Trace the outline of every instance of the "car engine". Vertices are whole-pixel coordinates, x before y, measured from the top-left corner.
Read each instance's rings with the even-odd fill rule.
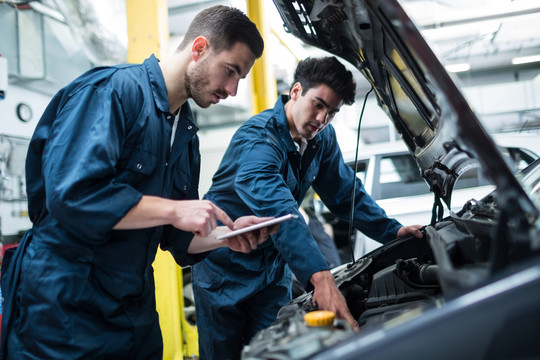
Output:
[[[382,328],[391,327],[418,316],[431,309],[441,307],[450,299],[480,286],[489,281],[494,253],[490,245],[498,214],[494,194],[490,194],[481,201],[472,200],[466,203],[462,210],[434,225],[423,228],[423,239],[410,236],[397,239],[377,249],[354,262],[342,265],[332,270],[337,285],[344,296],[351,312],[358,322],[361,334],[368,334]],[[336,318],[331,327],[312,327],[305,324],[304,314],[318,310],[312,302],[312,293],[308,292],[298,297],[282,308],[276,321],[268,328],[260,332],[243,351],[243,359],[303,359],[356,334],[347,322]]]

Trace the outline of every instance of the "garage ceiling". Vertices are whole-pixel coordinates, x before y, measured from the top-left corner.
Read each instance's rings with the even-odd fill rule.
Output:
[[[402,4],[436,50],[444,64],[452,65],[469,63],[470,71],[487,71],[513,68],[512,59],[540,54],[540,2],[536,0],[402,0]],[[169,0],[169,26],[173,35],[182,35],[185,31],[185,27],[195,13],[208,6],[220,3],[230,4],[232,1],[207,1],[197,2],[177,0]],[[535,66],[540,66],[540,58]]]
[[[32,1],[13,0],[0,2],[0,32],[7,35],[0,47],[0,53],[10,58],[10,81],[52,96],[65,82],[95,64],[123,62],[111,56],[118,56],[118,52],[110,51],[110,44],[100,44],[100,38],[103,42],[118,41],[115,49],[125,47],[127,42],[127,33],[113,37],[105,22],[99,22],[99,13],[115,14],[113,28],[126,20],[117,15],[125,4],[124,0],[50,0]],[[512,61],[524,57],[540,54],[540,2],[536,0],[402,0],[402,4],[422,31],[445,65],[469,66],[469,70],[459,75],[470,81],[496,81],[496,74],[516,77],[519,71],[519,80],[536,76],[540,70],[540,58],[535,62],[515,65]],[[224,1],[210,0],[203,1],[181,0],[168,0],[169,24],[172,46],[177,44],[194,15],[204,8],[218,4],[223,4],[245,8],[245,1],[235,0]],[[21,71],[23,63],[31,60],[36,63],[36,44],[42,46],[43,52],[41,68],[31,76]],[[260,0],[271,9],[266,13],[270,17],[279,17],[269,0]],[[296,43],[288,43],[286,37],[278,39],[284,47],[297,48],[304,47]],[[279,19],[271,27],[277,37],[282,30]],[[25,43],[19,42],[22,34],[34,43],[24,51]],[[66,13],[66,5],[77,10],[78,14]],[[89,23],[98,24],[93,32]],[[36,40],[41,30],[42,42]],[[28,25],[20,26],[25,17]],[[304,48],[302,54],[311,51]],[[61,63],[68,59],[69,65]],[[85,21],[84,31],[80,29]],[[315,0],[325,2],[330,0]]]
[[[438,50],[439,55],[445,64],[469,64],[472,71],[506,68],[513,66],[512,60],[540,54],[540,2],[534,0],[406,0],[404,5],[418,25],[422,28],[424,34]]]

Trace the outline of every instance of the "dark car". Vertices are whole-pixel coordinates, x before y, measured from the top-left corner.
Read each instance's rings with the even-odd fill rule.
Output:
[[[274,0],[287,30],[305,42],[339,56],[354,65],[373,86],[373,94],[400,134],[423,179],[434,196],[433,221],[423,229],[424,238],[407,237],[396,239],[351,262],[333,270],[336,281],[361,329],[357,333],[345,322],[337,320],[320,327],[306,324],[304,314],[318,310],[312,303],[312,292],[304,293],[282,308],[276,321],[269,327],[259,332],[243,350],[242,359],[491,359],[540,358],[540,228],[539,215],[540,193],[540,164],[538,160],[516,174],[478,119],[456,85],[410,19],[396,0],[296,1]],[[458,178],[474,167],[495,186],[495,190],[483,198],[466,202],[460,210],[443,217],[442,206],[450,208],[453,187]]]

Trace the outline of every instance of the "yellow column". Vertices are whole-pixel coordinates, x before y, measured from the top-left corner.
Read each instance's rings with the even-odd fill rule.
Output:
[[[264,8],[263,0],[247,0],[247,16],[255,23],[265,42],[265,50],[260,58],[257,59],[250,73],[251,81],[252,103],[252,113],[256,114],[262,111],[273,107],[277,97],[277,86],[271,63],[269,60],[268,46],[270,37],[268,27],[264,20]]]
[[[196,328],[190,325],[185,318],[183,313],[182,270],[176,263],[170,253],[159,250],[153,265],[156,290],[156,307],[158,311],[164,346],[163,360],[181,360],[185,357],[190,357],[198,356],[198,336]],[[161,59],[167,56],[169,35],[167,0],[126,0],[126,9],[128,32],[128,54],[127,59],[129,63],[140,63],[152,53]]]
[[[163,58],[167,55],[169,38],[168,9],[166,0],[126,0],[126,9],[128,33],[128,62],[133,63],[140,63],[153,52],[158,58]]]

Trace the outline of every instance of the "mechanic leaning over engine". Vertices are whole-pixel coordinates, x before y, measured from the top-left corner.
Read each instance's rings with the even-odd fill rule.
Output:
[[[193,267],[193,283],[195,295],[200,359],[238,359],[242,348],[257,331],[270,325],[276,318],[279,309],[291,300],[291,269],[305,288],[310,283],[314,289],[313,301],[319,308],[334,311],[338,317],[344,318],[357,330],[357,325],[328,268],[327,264],[298,209],[308,189],[312,185],[330,211],[347,221],[350,211],[353,181],[356,181],[356,201],[354,215],[354,227],[367,235],[384,243],[410,233],[421,238],[420,226],[402,226],[397,220],[388,218],[385,213],[366,192],[361,182],[350,167],[345,164],[332,126],[328,126],[343,104],[354,103],[356,85],[350,72],[334,57],[304,59],[298,64],[290,94],[279,97],[274,107],[252,117],[237,130],[213,179],[213,184],[205,197],[224,209],[232,218],[250,214],[275,217],[291,213],[298,215],[296,219],[282,223],[278,231],[271,239],[249,254],[234,253],[225,248],[215,250],[204,260]]]

